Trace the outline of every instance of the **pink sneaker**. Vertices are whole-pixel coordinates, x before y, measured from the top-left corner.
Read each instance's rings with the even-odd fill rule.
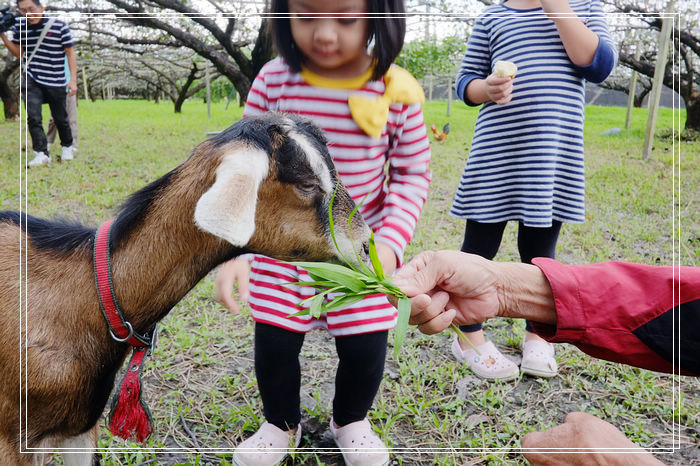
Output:
[[[334,420],[330,420],[330,429],[336,444],[340,448],[346,466],[381,466],[388,465],[390,461],[388,449],[381,439],[373,432],[372,427],[367,418],[348,424],[342,427],[336,427]]]
[[[265,422],[254,435],[250,437],[237,446],[233,455],[233,463],[238,466],[272,466],[277,465],[295,448],[299,445],[301,438],[301,425],[299,424],[294,434],[290,434],[280,429],[275,425]]]
[[[521,373],[537,377],[550,378],[556,376],[558,372],[558,368],[556,360],[554,356],[554,346],[548,342],[540,340],[528,340],[523,342],[522,347],[522,352]]]
[[[500,380],[507,381],[516,379],[519,375],[519,370],[516,364],[501,353],[491,341],[487,341],[477,347],[479,354],[473,349],[469,348],[465,350],[460,347],[458,339],[454,338],[451,348],[453,354],[457,360],[467,364],[474,374],[481,378],[489,380]]]

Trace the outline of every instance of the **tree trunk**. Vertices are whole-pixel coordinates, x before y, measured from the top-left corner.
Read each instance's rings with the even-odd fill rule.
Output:
[[[19,117],[19,99],[18,94],[8,87],[6,80],[5,82],[0,82],[0,97],[3,103],[4,107],[4,115],[6,120],[17,120]]]
[[[644,100],[647,97],[651,90],[651,88],[644,87],[635,97],[634,100],[634,105],[636,108],[640,108],[643,106]]]
[[[174,109],[175,113],[181,113],[182,107],[184,102],[188,96],[188,90],[196,78],[196,74],[198,70],[196,63],[193,63],[192,68],[185,83],[179,90],[177,98],[174,103]]]
[[[692,130],[696,132],[700,132],[700,93],[696,92],[692,92],[690,96],[684,99],[687,114],[685,126],[685,130]]]
[[[19,117],[19,89],[11,86],[10,82],[15,74],[15,72],[19,67],[19,60],[12,57],[7,57],[5,61],[5,67],[0,72],[0,99],[2,100],[4,107],[4,115],[6,120],[17,120]]]

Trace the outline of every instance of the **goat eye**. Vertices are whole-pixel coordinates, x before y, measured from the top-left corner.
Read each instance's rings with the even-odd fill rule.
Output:
[[[315,193],[317,189],[317,185],[314,183],[298,183],[297,188],[304,194],[311,194]]]

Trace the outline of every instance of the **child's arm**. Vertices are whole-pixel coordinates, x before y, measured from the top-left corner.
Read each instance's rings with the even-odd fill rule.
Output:
[[[397,268],[398,264],[398,259],[395,252],[391,247],[384,243],[376,243],[377,254],[381,262],[383,271],[386,276],[391,276]]]
[[[401,113],[394,118],[387,125],[394,143],[390,147],[388,153],[388,177],[387,184],[388,192],[382,203],[381,210],[382,221],[375,234],[378,253],[387,274],[391,273],[392,262],[394,267],[400,266],[406,246],[411,240],[420,214],[427,197],[431,174],[429,163],[431,154],[422,110],[420,103],[402,107]],[[395,257],[391,258],[390,249]]]
[[[252,84],[247,97],[245,106],[243,116],[255,115],[264,113],[270,111],[268,97],[267,87],[265,77],[266,72],[270,65],[266,64],[261,70],[256,77]]]
[[[586,26],[571,8],[568,0],[541,0],[543,10],[552,20],[556,26],[565,49],[572,63],[579,66],[587,66],[591,64],[599,44],[599,39],[598,35]]]
[[[590,9],[585,19],[579,18],[570,6],[568,0],[541,0],[543,10],[552,20],[556,26],[564,47],[569,58],[583,78],[595,83],[602,83],[611,72],[617,61],[617,52],[611,38],[600,2],[596,0],[590,1]]]
[[[235,283],[238,282],[238,295],[242,301],[247,302],[249,295],[249,261],[245,258],[236,258],[221,264],[215,279],[215,298],[231,312],[235,315],[240,312],[240,308],[232,295]]]
[[[511,100],[512,88],[512,78],[500,78],[491,74],[491,60],[489,44],[489,32],[480,19],[476,23],[468,41],[467,48],[455,84],[458,95],[467,105],[476,106],[491,101],[501,104],[507,103]]]

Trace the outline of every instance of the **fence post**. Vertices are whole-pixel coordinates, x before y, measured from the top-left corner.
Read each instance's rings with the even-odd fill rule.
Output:
[[[452,98],[452,77],[448,75],[447,96],[448,100],[447,105],[447,116],[449,117],[451,112]]]
[[[88,86],[85,69],[87,67],[83,66],[82,69],[83,84],[84,90],[84,95],[86,103],[87,104],[89,104],[89,97]]]
[[[636,88],[638,77],[638,73],[633,70],[632,72],[628,98],[627,112],[626,116],[625,129],[629,129],[631,125],[631,116],[634,105],[634,101],[636,96]],[[640,44],[637,45],[634,56],[635,61],[639,60],[641,48]]]
[[[671,17],[664,17],[662,20],[662,27],[659,36],[659,46],[652,87],[648,105],[649,111],[642,154],[642,158],[646,160],[651,155],[660,98],[668,55],[669,43],[669,38],[672,27],[673,21]],[[666,16],[670,16],[675,0],[669,0],[666,10]]]

